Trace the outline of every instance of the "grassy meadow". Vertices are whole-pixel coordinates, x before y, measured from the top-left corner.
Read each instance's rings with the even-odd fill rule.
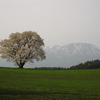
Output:
[[[84,70],[47,70],[31,69],[27,69],[9,68],[0,68],[0,100],[100,100],[100,69]]]

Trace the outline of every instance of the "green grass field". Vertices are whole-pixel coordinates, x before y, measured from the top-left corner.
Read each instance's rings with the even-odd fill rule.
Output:
[[[86,70],[44,70],[26,69],[8,68],[0,68],[0,100],[100,100],[100,69]]]

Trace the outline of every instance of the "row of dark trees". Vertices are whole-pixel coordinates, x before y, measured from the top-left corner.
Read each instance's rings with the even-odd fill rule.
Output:
[[[84,63],[80,63],[79,65],[73,66],[69,68],[67,68],[71,70],[84,69],[100,69],[100,60],[98,59],[96,60],[88,61]]]
[[[97,60],[87,61],[88,62],[77,64],[79,65],[71,66],[70,68],[56,67],[35,67],[35,69],[48,70],[74,70],[87,69],[100,69],[100,60],[98,58]]]
[[[35,67],[35,69],[48,70],[66,70],[66,68],[60,67]]]

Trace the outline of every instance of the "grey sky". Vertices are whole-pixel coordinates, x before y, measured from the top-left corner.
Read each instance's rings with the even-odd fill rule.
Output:
[[[74,42],[75,43],[79,42],[82,43],[91,43],[100,46],[100,0],[0,0],[0,39],[3,39],[8,38],[8,37],[11,33],[27,31],[32,30],[30,31],[35,31],[43,38],[46,45],[56,45],[60,44],[60,45],[72,43]]]

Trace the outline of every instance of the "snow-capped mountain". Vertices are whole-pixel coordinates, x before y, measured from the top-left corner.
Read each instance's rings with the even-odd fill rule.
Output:
[[[51,47],[49,46],[45,48],[46,54],[46,60],[39,63],[38,64],[39,67],[68,67],[81,63],[83,63],[90,60],[100,59],[100,49],[97,47],[91,44],[85,43],[74,43],[70,44],[61,46],[57,45]]]
[[[100,59],[100,48],[91,44],[85,43],[74,43],[70,44],[61,46],[57,45],[50,47],[52,46],[45,47],[44,49],[46,53],[46,60],[39,62],[35,62],[35,63],[31,65],[27,64],[25,66],[31,67],[35,68],[33,67],[66,67],[66,68],[70,67],[74,65],[76,65],[80,63],[83,63],[87,61],[93,60]],[[4,66],[13,66],[13,63],[12,65],[8,65],[11,63],[5,63],[4,59],[3,61],[0,58],[0,63]],[[1,63],[3,62],[3,64]]]

